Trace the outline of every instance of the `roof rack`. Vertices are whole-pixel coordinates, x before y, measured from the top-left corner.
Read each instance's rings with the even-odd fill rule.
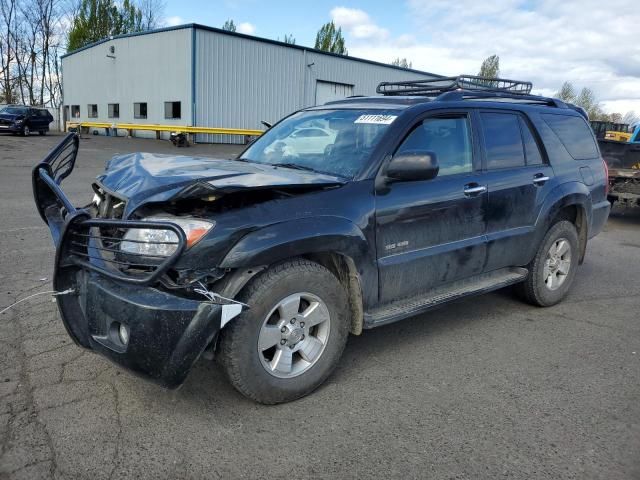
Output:
[[[382,82],[377,87],[376,92],[385,95],[413,95],[436,96],[446,92],[458,90],[490,92],[493,93],[506,93],[520,95],[529,95],[532,88],[532,83],[521,81],[496,78],[485,78],[477,76],[467,75],[461,75],[453,77],[444,77],[433,79],[396,82]]]

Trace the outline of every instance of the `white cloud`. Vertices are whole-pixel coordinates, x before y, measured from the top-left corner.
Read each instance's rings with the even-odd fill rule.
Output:
[[[415,68],[442,74],[477,73],[483,59],[495,53],[500,56],[502,77],[530,80],[534,83],[534,91],[544,94],[554,94],[565,80],[571,81],[577,88],[591,87],[608,111],[640,110],[640,50],[638,46],[637,31],[640,24],[640,12],[629,0],[564,0],[496,0],[492,2],[479,2],[475,0],[406,0],[406,14],[411,20],[402,31],[391,32],[375,23],[365,11],[338,6],[330,11],[332,19],[344,29],[350,55],[388,62],[397,57],[407,58]]]
[[[255,33],[256,29],[254,25],[250,23],[246,22],[242,22],[244,23],[240,23],[237,27],[237,32],[245,34],[252,35]]]
[[[184,19],[182,17],[178,16],[170,16],[165,19],[165,22],[166,26],[172,26],[181,25],[186,23]]]
[[[367,13],[362,10],[344,7],[337,7],[332,9],[330,13],[332,19],[336,25],[342,28],[353,37],[360,40],[383,40],[389,37],[389,33],[387,29],[379,27],[372,21]]]

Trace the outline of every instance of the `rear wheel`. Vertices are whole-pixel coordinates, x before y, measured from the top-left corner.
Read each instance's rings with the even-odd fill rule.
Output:
[[[561,301],[567,294],[574,279],[578,264],[579,253],[577,232],[575,226],[570,221],[560,221],[551,227],[545,236],[534,259],[529,266],[529,274],[526,280],[520,286],[520,293],[530,303],[540,306],[551,306]]]
[[[347,299],[341,284],[330,271],[316,263],[301,259],[286,262],[276,266],[254,279],[239,298],[251,307],[222,331],[220,354],[220,360],[233,386],[243,394],[261,403],[272,404],[294,400],[308,394],[321,385],[337,365],[348,337]]]
[[[39,135],[42,135],[40,136],[46,135],[46,130],[41,130],[40,132],[39,130]]]

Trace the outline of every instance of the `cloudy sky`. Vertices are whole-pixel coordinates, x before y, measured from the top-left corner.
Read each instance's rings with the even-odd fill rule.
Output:
[[[297,44],[313,46],[316,32],[323,23],[333,19],[343,30],[349,55],[390,63],[395,57],[406,57],[416,69],[447,75],[477,72],[483,59],[492,54],[500,55],[501,77],[531,80],[537,93],[552,95],[566,79],[571,81],[578,89],[585,86],[593,89],[606,111],[624,113],[632,109],[640,114],[640,11],[637,2],[630,0],[495,0],[488,2],[469,0],[406,0],[332,2],[324,0],[307,1],[263,0],[193,0],[189,1],[167,0],[166,17],[169,25],[194,22],[220,27],[228,17],[234,20],[240,32],[276,39],[288,34],[294,35]]]

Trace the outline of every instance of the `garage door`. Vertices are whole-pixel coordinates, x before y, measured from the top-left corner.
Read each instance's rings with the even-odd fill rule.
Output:
[[[315,104],[320,105],[329,101],[341,99],[353,95],[354,86],[347,84],[322,81],[317,81],[316,88],[316,99]]]

